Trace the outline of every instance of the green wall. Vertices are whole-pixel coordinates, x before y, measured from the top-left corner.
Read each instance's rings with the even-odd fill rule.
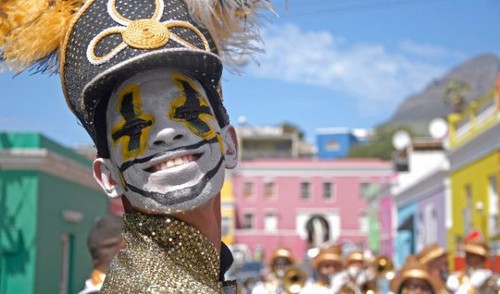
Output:
[[[380,253],[380,226],[379,213],[379,209],[378,205],[372,205],[368,207],[367,215],[368,221],[368,246],[373,252]]]
[[[39,211],[38,234],[38,249],[35,286],[35,293],[58,293],[61,274],[62,250],[62,234],[69,234],[73,240],[73,257],[67,293],[76,293],[83,288],[85,280],[89,277],[92,267],[91,258],[87,248],[86,241],[88,231],[95,221],[101,216],[108,214],[109,208],[109,202],[107,196],[99,190],[92,189],[40,172],[39,177]],[[72,223],[64,220],[61,213],[65,210],[78,211],[84,216],[79,223]]]
[[[0,294],[15,293],[33,293],[33,283],[35,272],[35,259],[37,251],[36,225],[38,201],[37,196],[38,184],[38,180],[36,172],[30,171],[12,171],[0,170]]]

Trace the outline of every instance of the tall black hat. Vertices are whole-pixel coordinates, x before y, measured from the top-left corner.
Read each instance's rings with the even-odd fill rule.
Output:
[[[68,105],[96,144],[101,156],[107,156],[107,148],[103,121],[108,99],[116,85],[137,72],[164,67],[170,67],[182,70],[196,78],[204,86],[221,127],[228,123],[228,117],[221,102],[220,81],[222,73],[222,57],[229,62],[256,49],[254,40],[258,39],[255,10],[270,6],[266,0],[89,0],[40,0],[36,1],[16,0],[5,0],[0,3],[0,50],[3,66],[20,72],[29,68],[44,72],[60,72],[63,89]]]

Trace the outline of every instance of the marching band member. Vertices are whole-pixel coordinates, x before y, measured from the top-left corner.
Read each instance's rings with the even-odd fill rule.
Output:
[[[447,287],[451,290],[458,294],[479,293],[498,293],[491,290],[491,288],[496,286],[490,284],[494,278],[493,273],[491,270],[485,268],[485,263],[488,256],[488,247],[486,243],[479,238],[475,237],[477,235],[470,235],[464,242],[463,249],[465,253],[466,268],[451,275],[447,282]]]
[[[334,293],[361,293],[360,289],[360,285],[366,282],[368,278],[365,269],[365,262],[363,254],[361,251],[351,251],[347,256],[345,262],[345,271],[340,275],[334,278],[333,285],[341,284],[340,289],[334,289]]]
[[[425,247],[420,251],[416,257],[420,263],[427,267],[427,270],[430,276],[435,279],[441,280],[442,283],[445,284],[449,276],[448,256],[448,252],[443,248],[436,243],[434,243]],[[447,289],[443,289],[444,293],[448,293]]]
[[[288,268],[295,264],[295,259],[292,252],[288,248],[280,247],[275,249],[269,261],[269,265],[268,272],[265,273],[264,277],[264,281],[261,281],[256,284],[252,291],[252,294],[279,294],[286,293],[283,286],[283,279]]]
[[[300,294],[323,294],[332,293],[332,288],[334,287],[339,288],[340,285],[333,286],[332,283],[335,279],[335,276],[342,272],[343,267],[342,256],[342,250],[341,246],[331,246],[329,247],[320,249],[319,253],[315,256],[311,262],[311,264],[317,274],[317,280],[306,285]]]

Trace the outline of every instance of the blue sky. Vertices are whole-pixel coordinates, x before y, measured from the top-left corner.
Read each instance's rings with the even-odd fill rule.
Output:
[[[313,142],[316,128],[331,127],[370,128],[390,118],[401,101],[409,95],[419,91],[429,82],[440,77],[462,62],[480,54],[490,53],[500,56],[500,0],[291,0],[285,1],[273,1],[279,17],[267,15],[271,22],[265,24],[263,35],[266,53],[255,56],[260,65],[250,64],[240,74],[224,73],[224,99],[233,123],[237,125],[239,117],[244,116],[252,126],[273,125],[286,121],[294,123],[304,130],[309,141]],[[1,100],[0,115],[0,131],[39,131],[58,142],[68,146],[91,144],[91,140],[66,106],[62,93],[58,76],[30,75],[26,73],[13,77],[13,73],[2,73],[0,77]]]

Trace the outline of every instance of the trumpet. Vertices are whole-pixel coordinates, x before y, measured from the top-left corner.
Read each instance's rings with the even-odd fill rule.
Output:
[[[387,257],[383,256],[377,256],[371,264],[371,267],[375,276],[361,284],[360,287],[361,293],[366,294],[376,294],[381,293],[379,287],[379,279],[383,279],[390,280],[394,277],[394,266],[392,260]]]
[[[282,278],[283,280],[283,290],[288,294],[295,294],[300,293],[303,288],[304,287],[307,280],[307,276],[306,272],[295,266],[292,266],[286,270]]]

